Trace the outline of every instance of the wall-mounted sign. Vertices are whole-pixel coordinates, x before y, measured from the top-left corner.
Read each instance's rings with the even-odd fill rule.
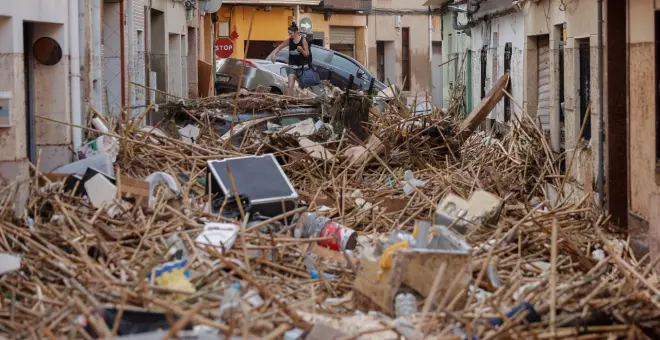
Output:
[[[307,33],[313,32],[312,31],[313,27],[311,18],[306,17],[304,17],[300,19],[299,27],[300,26],[302,32]]]
[[[217,39],[215,45],[216,55],[218,59],[220,59],[229,58],[233,53],[234,49],[234,45],[233,41],[226,37],[222,37]]]

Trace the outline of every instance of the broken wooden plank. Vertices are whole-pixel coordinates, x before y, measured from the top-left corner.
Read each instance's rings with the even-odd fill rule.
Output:
[[[501,77],[499,79],[479,104],[460,125],[458,131],[458,138],[462,143],[469,137],[486,118],[495,106],[503,97],[505,87],[509,80],[509,73],[507,72]]]

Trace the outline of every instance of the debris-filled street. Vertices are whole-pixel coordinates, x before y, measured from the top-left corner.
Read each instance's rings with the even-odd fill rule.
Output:
[[[139,126],[140,117],[124,122],[96,111],[85,129],[88,136],[105,146],[54,172],[44,173],[32,168],[29,200],[24,212],[13,212],[11,194],[0,203],[1,301],[0,332],[16,338],[107,338],[140,334],[142,340],[189,334],[208,338],[319,339],[462,339],[581,337],[585,338],[658,336],[658,285],[649,256],[636,257],[625,234],[619,233],[587,198],[572,200],[562,195],[558,164],[534,119],[524,114],[500,138],[473,131],[480,109],[467,118],[439,109],[413,117],[410,107],[397,96],[381,104],[382,110],[369,105],[371,99],[356,93],[349,95],[329,88],[326,95],[309,99],[243,92],[238,99],[231,94],[148,107],[166,115],[157,127]],[[236,117],[268,112],[266,116],[239,122]]]

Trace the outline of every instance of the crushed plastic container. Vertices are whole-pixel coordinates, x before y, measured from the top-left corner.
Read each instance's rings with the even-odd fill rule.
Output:
[[[109,155],[113,163],[116,161],[116,158],[119,151],[119,144],[116,138],[104,135],[103,135],[79,148],[76,153],[79,159],[85,159],[96,155],[105,154]]]
[[[204,231],[198,235],[195,241],[198,244],[211,246],[216,248],[217,253],[230,250],[235,242],[240,229],[238,225],[227,223],[216,223],[214,222],[205,224]]]
[[[101,154],[90,157],[71,163],[62,166],[52,171],[52,173],[61,174],[78,174],[82,175],[86,172],[88,168],[93,168],[106,174],[110,176],[114,177],[114,173],[113,162],[111,156],[107,154]]]

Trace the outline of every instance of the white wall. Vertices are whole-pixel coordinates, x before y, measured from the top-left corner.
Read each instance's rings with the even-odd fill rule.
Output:
[[[488,53],[486,71],[486,94],[492,86],[504,73],[504,56],[505,44],[508,42],[512,43],[511,70],[510,76],[511,94],[521,106],[523,101],[524,78],[523,73],[524,49],[526,37],[524,27],[524,16],[522,12],[517,12],[509,15],[482,22],[471,30],[472,68],[472,100],[474,108],[481,100],[481,70],[480,51],[484,45],[488,45]],[[511,6],[511,2],[507,0],[494,0],[483,3],[479,11],[475,14],[475,18],[481,17],[485,14]],[[504,122],[504,100],[502,100],[490,114],[489,118]],[[512,112],[519,115],[522,111],[512,102]],[[493,32],[497,38],[495,43]]]

